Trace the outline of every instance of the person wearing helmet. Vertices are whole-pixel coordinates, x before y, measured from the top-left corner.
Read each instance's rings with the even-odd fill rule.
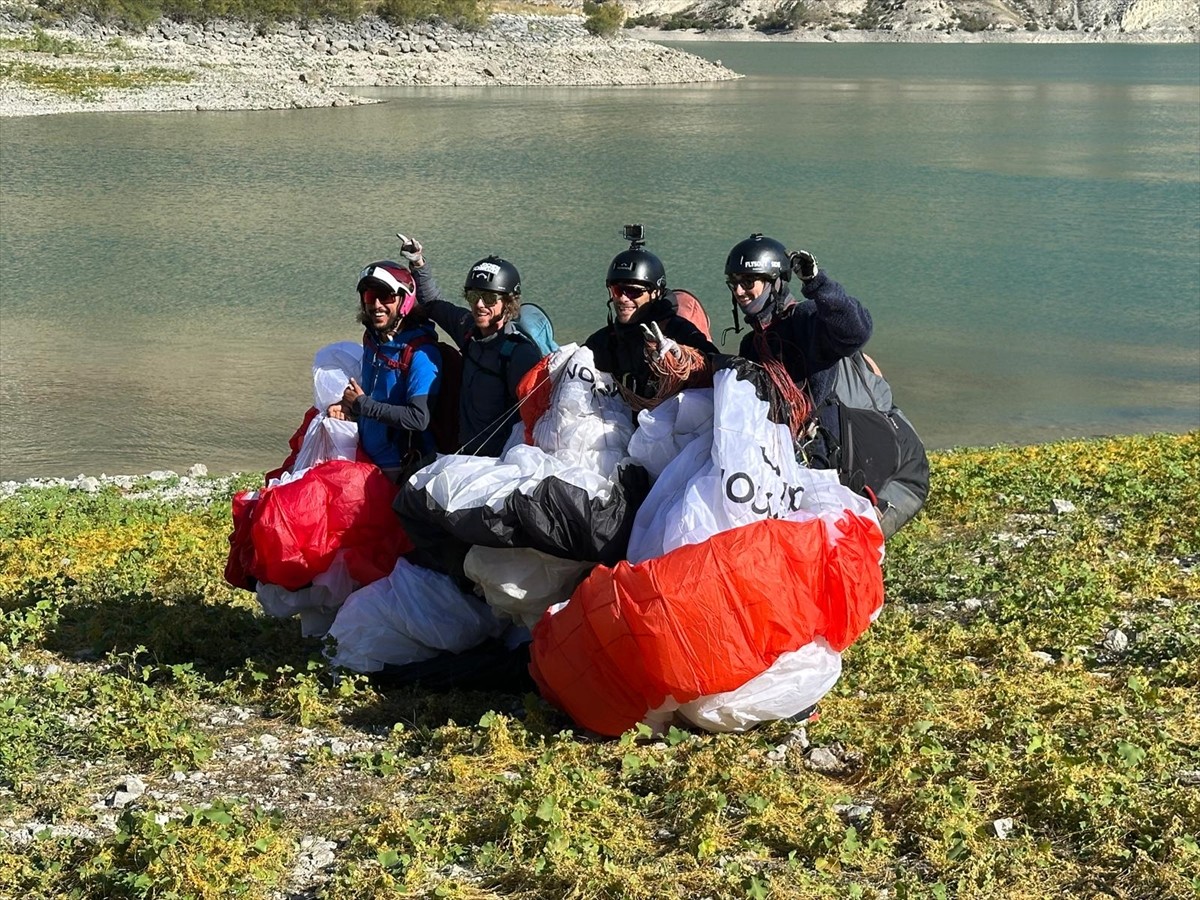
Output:
[[[358,420],[360,445],[369,458],[395,481],[417,461],[434,450],[434,439],[430,430],[432,405],[440,386],[441,354],[436,345],[436,331],[417,302],[414,278],[405,267],[389,259],[369,264],[360,273],[357,285],[360,307],[359,320],[364,326],[361,380],[351,378],[340,402],[332,404],[326,412],[333,418]]]
[[[807,250],[789,253],[781,242],[756,233],[732,247],[725,264],[726,281],[731,294],[735,327],[739,330],[739,310],[753,329],[740,343],[739,356],[760,363],[778,360],[804,397],[809,437],[803,448],[809,465],[816,468],[832,468],[830,436],[839,434],[838,407],[827,403],[833,389],[839,361],[861,349],[872,335],[872,317],[866,308],[819,268],[815,259]],[[791,292],[790,279],[794,272],[801,284],[801,298]]]
[[[465,305],[457,305],[444,298],[425,259],[420,242],[400,234],[402,256],[408,261],[415,279],[417,298],[430,319],[451,336],[462,353],[463,365],[459,407],[459,437],[462,454],[499,457],[519,417],[516,390],[524,375],[541,360],[541,350],[514,325],[521,308],[521,277],[514,264],[498,256],[488,256],[469,267],[463,288]]]
[[[693,323],[679,314],[675,295],[667,289],[665,270],[660,258],[644,248],[641,226],[628,226],[624,235],[631,240],[630,248],[620,253],[611,262],[606,273],[609,313],[608,324],[587,338],[584,345],[592,351],[598,369],[611,375],[626,388],[641,397],[654,396],[658,378],[651,365],[652,354],[667,352],[673,344],[690,346],[705,354],[717,354],[717,348]]]

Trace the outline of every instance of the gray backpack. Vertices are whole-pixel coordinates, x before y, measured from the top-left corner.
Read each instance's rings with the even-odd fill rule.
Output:
[[[836,454],[836,467],[843,482],[855,491],[873,496],[880,511],[881,523],[885,538],[890,537],[918,513],[928,494],[930,473],[925,447],[912,425],[893,401],[892,389],[872,361],[860,351],[839,361],[831,402],[839,405],[840,432]]]

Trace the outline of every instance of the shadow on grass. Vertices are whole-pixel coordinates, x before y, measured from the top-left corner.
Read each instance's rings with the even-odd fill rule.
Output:
[[[260,614],[251,606],[209,599],[198,593],[160,594],[115,592],[103,597],[60,604],[56,624],[44,635],[43,648],[75,659],[98,659],[110,653],[126,654],[145,647],[140,661],[165,666],[189,663],[193,671],[217,685],[248,666],[268,674],[286,665],[303,674],[313,659],[321,658],[322,640],[302,637],[299,618],[278,619]],[[472,727],[489,711],[522,720],[530,731],[548,735],[573,727],[570,720],[541,700],[528,670],[528,647],[508,651],[499,641],[490,641],[478,648],[372,674],[368,679],[378,699],[347,709],[339,718],[348,729],[376,730],[399,723],[417,734],[429,735],[450,722]],[[332,686],[335,674],[327,670],[320,673],[321,682]]]
[[[400,723],[419,745],[434,737],[436,731],[449,723],[473,728],[487,713],[498,713],[520,721],[525,731],[546,737],[575,728],[570,718],[539,696],[536,685],[528,671],[528,645],[511,652],[494,640],[462,654],[449,654],[414,665],[391,668],[369,676],[369,681],[378,694],[378,701],[349,712],[341,720],[349,727],[372,731]]]
[[[143,646],[151,660],[163,666],[190,663],[195,671],[217,683],[250,660],[266,672],[287,664],[302,670],[307,661],[321,652],[320,640],[301,637],[299,619],[277,619],[259,615],[249,608],[207,600],[200,594],[183,594],[166,597],[132,593],[63,605],[55,628],[45,638],[46,649],[76,658],[98,657],[111,652],[128,653]]]

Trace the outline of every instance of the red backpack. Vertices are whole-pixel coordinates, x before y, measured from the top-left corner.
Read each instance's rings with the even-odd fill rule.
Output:
[[[438,451],[442,453],[455,453],[460,449],[459,438],[459,409],[462,378],[462,356],[458,349],[430,335],[422,335],[405,345],[399,359],[394,361],[382,356],[388,366],[406,374],[411,364],[413,355],[419,347],[434,343],[440,351],[442,360],[440,369],[441,383],[432,408],[430,428]],[[370,348],[368,336],[364,334],[364,346]]]
[[[712,340],[709,317],[697,297],[689,291],[676,289],[673,292],[676,301],[678,314],[694,324],[711,343]]]

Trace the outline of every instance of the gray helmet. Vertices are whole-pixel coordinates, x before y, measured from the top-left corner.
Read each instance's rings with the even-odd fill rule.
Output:
[[[665,269],[660,259],[652,253],[640,247],[633,247],[616,255],[609,266],[606,276],[606,284],[611,285],[615,283],[640,283],[652,289],[666,290]]]
[[[772,280],[779,278],[789,281],[791,273],[791,266],[787,251],[783,244],[756,232],[732,248],[725,263],[725,276],[738,275],[753,275],[766,277]]]
[[[521,280],[517,268],[510,262],[500,257],[492,255],[477,262],[468,271],[464,287],[465,290],[480,290],[503,294],[519,295],[521,291]]]

